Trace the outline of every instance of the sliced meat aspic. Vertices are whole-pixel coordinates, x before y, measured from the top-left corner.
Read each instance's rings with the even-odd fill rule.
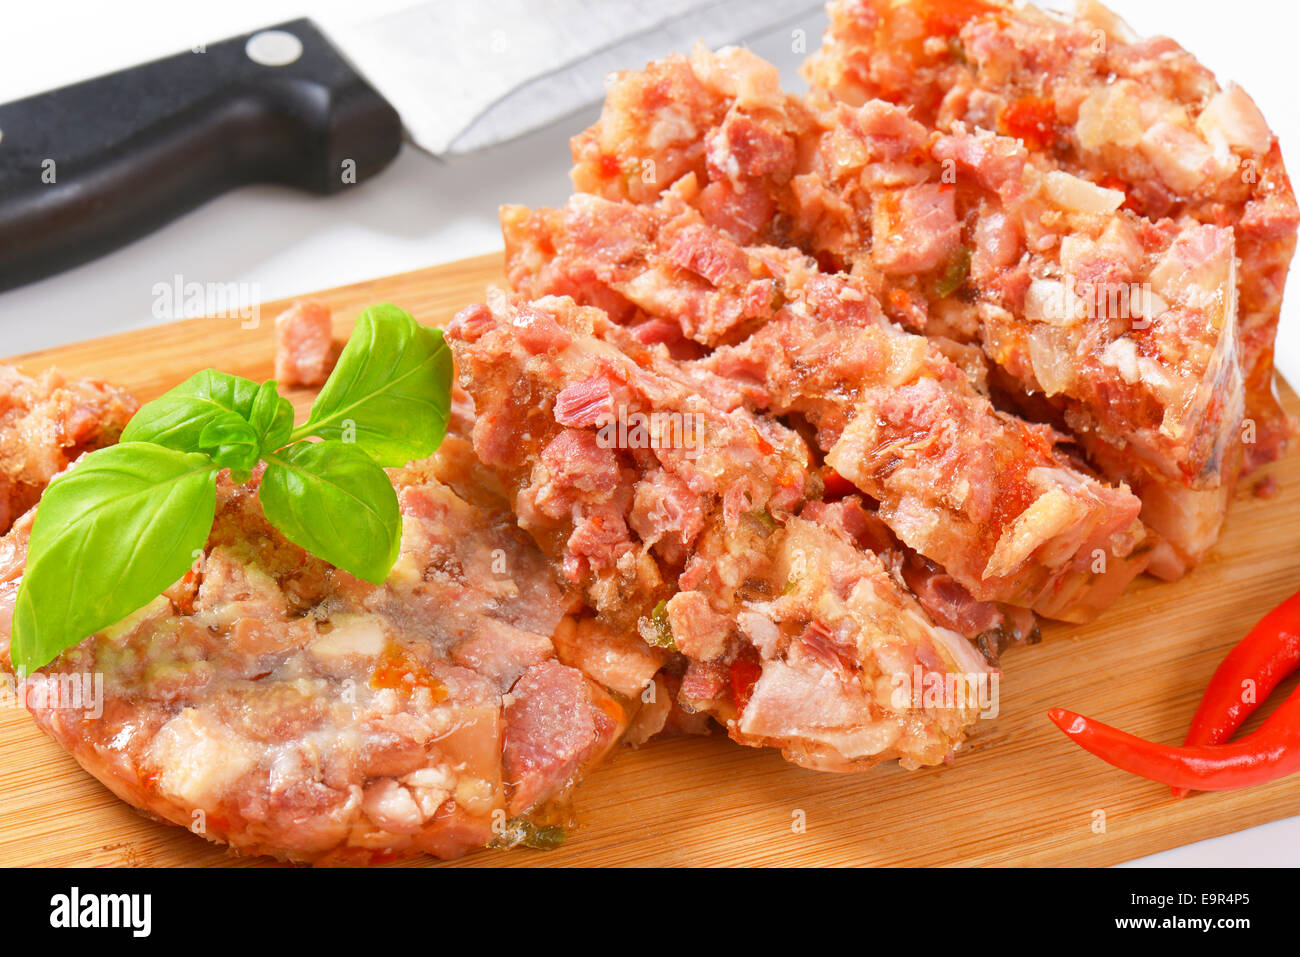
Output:
[[[67,652],[21,686],[36,722],[121,798],[155,816],[246,853],[328,864],[364,863],[422,854],[450,858],[493,842],[506,843],[533,819],[551,821],[577,778],[616,743],[639,704],[631,676],[650,682],[658,661],[608,672],[614,693],[578,669],[601,660],[602,631],[585,632],[586,652],[563,665],[550,639],[573,601],[556,583],[546,561],[503,509],[469,504],[436,476],[464,465],[463,443],[449,437],[443,457],[389,471],[403,512],[402,552],[385,585],[376,588],[326,564],[285,540],[264,518],[256,497],[257,476],[246,486],[219,479],[217,517],[207,546],[189,574],[146,607]],[[0,660],[8,667],[8,633],[34,509],[0,543]],[[96,714],[54,691],[70,689],[81,675],[103,675],[102,708]],[[622,642],[612,642],[608,657],[627,656]]]
[[[1125,487],[1111,487],[1079,471],[1054,447],[1059,435],[998,411],[936,344],[889,324],[871,290],[848,275],[825,275],[798,250],[740,246],[702,219],[671,190],[656,205],[638,207],[577,195],[564,210],[505,209],[509,276],[529,295],[546,294],[551,283],[593,303],[617,293],[650,319],[680,323],[681,335],[714,351],[681,365],[735,386],[747,407],[766,414],[799,414],[814,426],[817,444],[838,473],[879,503],[879,515],[906,545],[937,563],[979,601],[1011,603],[1070,620],[1094,618],[1145,567],[1146,535],[1137,519],[1140,503]],[[554,250],[547,268],[535,273],[527,267],[542,249]],[[600,222],[623,224],[614,234],[587,228]],[[643,324],[637,316],[625,317],[634,340]],[[1104,575],[1095,566],[1103,555]]]
[[[68,380],[53,369],[31,378],[12,367],[0,365],[0,532],[5,531],[36,502],[50,480],[83,453],[114,443],[138,407],[136,400],[124,391],[95,380]]]
[[[948,131],[932,132],[895,104],[869,99],[857,106],[816,90],[805,101],[784,95],[775,84],[775,70],[748,54],[699,52],[690,59],[662,60],[641,73],[619,74],[599,124],[575,139],[575,183],[610,200],[652,201],[599,178],[593,143],[611,151],[621,164],[658,163],[659,141],[613,135],[655,127],[665,109],[652,93],[663,77],[689,71],[713,94],[707,115],[723,117],[702,132],[709,160],[658,184],[736,242],[797,246],[825,267],[849,272],[892,322],[931,337],[942,350],[954,343],[978,346],[998,373],[1005,393],[1028,410],[1046,401],[1053,423],[1082,443],[1113,483],[1127,482],[1142,493],[1146,520],[1164,540],[1158,571],[1171,578],[1200,560],[1214,539],[1244,460],[1245,380],[1242,373],[1245,327],[1238,324],[1233,230],[1190,218],[1150,220],[1125,207],[1126,193],[1062,169],[1018,140],[953,123]],[[665,279],[685,272],[697,287],[750,289],[752,297],[685,295],[676,302],[687,338],[735,342],[777,301],[724,257],[690,253],[684,231],[677,250],[654,248],[655,216],[602,211],[575,199],[562,217],[546,221],[506,212],[507,242],[522,250],[511,273],[537,292],[607,286],[597,294],[624,306],[614,317],[646,327],[639,314],[660,315],[669,305]],[[729,122],[756,122],[794,145],[792,166],[779,176],[727,154]],[[718,189],[753,205],[758,197],[774,212],[759,230],[737,229],[733,217],[718,214]],[[559,228],[576,253],[540,265],[526,233]],[[745,99],[717,80],[725,63],[760,77],[744,85]],[[634,264],[657,252],[664,264],[638,278]],[[603,217],[612,225],[606,242],[590,226]],[[1189,499],[1198,505],[1194,520],[1178,517]],[[600,270],[610,260],[625,264],[621,271]]]
[[[446,329],[461,379],[480,413],[473,433],[476,450],[514,492],[515,511],[564,576],[582,586],[602,625],[637,628],[647,646],[675,653],[666,670],[681,677],[676,700],[686,711],[712,714],[741,743],[777,747],[793,762],[823,770],[855,770],[892,758],[910,767],[939,763],[951,755],[981,711],[973,689],[994,676],[991,668],[967,639],[936,624],[875,554],[814,509],[807,520],[797,514],[820,501],[823,485],[798,434],[742,407],[740,393],[705,370],[669,360],[665,349],[644,347],[597,309],[553,296],[530,301],[498,294],[488,304],[464,309]],[[953,694],[912,697],[896,690],[915,680],[957,689]],[[585,657],[571,637],[556,637],[563,661]]]
[[[332,370],[337,357],[332,337],[332,323],[330,311],[324,304],[311,300],[297,301],[275,319],[275,379],[284,387],[317,387],[323,385]]]
[[[583,588],[592,607],[613,628],[633,626],[676,591],[674,579],[680,574],[726,579],[732,591],[741,583],[733,573],[714,567],[696,548],[701,539],[766,527],[763,512],[789,514],[801,507],[815,481],[806,444],[792,431],[740,408],[725,411],[701,397],[695,383],[641,365],[653,360],[648,350],[634,358],[596,333],[613,326],[603,312],[554,297],[528,302],[496,296],[489,304],[464,309],[447,328],[463,386],[472,395],[478,414],[473,433],[475,451],[483,462],[497,469],[512,496],[517,519],[560,564],[562,576]]]
[[[1168,218],[1232,229],[1242,267],[1235,280],[1239,295],[1239,337],[1247,396],[1247,416],[1256,424],[1257,440],[1244,445],[1248,466],[1278,458],[1291,429],[1273,391],[1273,346],[1284,283],[1294,250],[1300,214],[1275,136],[1251,98],[1235,83],[1221,88],[1210,71],[1168,37],[1141,38],[1096,0],[1080,3],[1074,18],[1000,0],[834,0],[829,6],[831,25],[822,48],[804,67],[813,87],[855,107],[877,97],[905,106],[917,121],[945,132],[976,126],[1022,140],[1044,165],[1123,193],[1125,207],[1156,222]]]

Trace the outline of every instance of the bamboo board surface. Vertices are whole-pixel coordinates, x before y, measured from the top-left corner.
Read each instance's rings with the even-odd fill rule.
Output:
[[[1159,741],[1180,741],[1206,682],[1224,653],[1263,613],[1300,586],[1300,452],[1295,451],[1260,474],[1276,477],[1277,495],[1262,499],[1244,482],[1218,547],[1204,565],[1176,584],[1141,578],[1101,620],[1088,626],[1047,625],[1041,645],[1010,650],[1004,657],[1000,714],[978,724],[953,767],[906,772],[892,766],[856,775],[819,774],[786,764],[775,752],[741,748],[724,737],[661,740],[637,751],[621,750],[580,785],[575,804],[580,825],[558,851],[482,851],[452,865],[1108,865],[1300,812],[1300,780],[1293,779],[1242,792],[1199,795],[1175,802],[1164,788],[1112,769],[1071,744],[1044,716],[1050,706],[1066,706]],[[24,710],[0,708],[0,865],[257,865],[266,860],[239,858],[180,829],[148,820],[117,799],[36,728]],[[272,376],[272,321],[284,303],[269,303],[253,329],[237,318],[186,320],[10,359],[31,374],[53,364],[70,376],[93,376],[121,384],[145,402],[207,365],[260,380]],[[429,324],[441,324],[500,277],[500,256],[487,256],[312,294],[334,308],[336,339],[343,340],[358,310],[376,301],[393,301]],[[1283,386],[1289,411],[1300,416],[1300,398]],[[301,414],[311,399],[309,393],[291,393]]]

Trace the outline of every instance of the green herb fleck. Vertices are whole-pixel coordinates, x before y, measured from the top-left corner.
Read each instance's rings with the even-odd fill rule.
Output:
[[[553,850],[563,845],[568,837],[564,827],[557,825],[538,825],[523,818],[513,818],[506,821],[503,831],[493,843],[494,848],[509,849],[521,846],[539,850]]]
[[[745,517],[753,524],[757,526],[759,532],[765,537],[779,528],[779,524],[767,508],[753,510],[745,513]]]
[[[954,293],[963,286],[969,273],[971,258],[970,250],[963,246],[949,261],[943,274],[936,283],[935,290],[939,298],[946,298]]]
[[[650,615],[640,619],[638,629],[643,639],[649,644],[675,651],[677,650],[666,608],[666,600],[660,600],[654,607]]]

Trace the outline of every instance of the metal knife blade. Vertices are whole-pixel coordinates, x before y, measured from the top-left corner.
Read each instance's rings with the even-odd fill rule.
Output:
[[[751,40],[822,10],[820,0],[662,0],[652,4],[632,2],[594,3],[584,0],[498,0],[487,20],[482,4],[471,0],[439,0],[356,24],[321,24],[338,48],[399,112],[409,137],[421,148],[439,157],[463,154],[500,143],[546,125],[602,98],[604,78],[614,69],[639,69],[648,61],[675,51],[688,52],[697,42],[714,47]]]

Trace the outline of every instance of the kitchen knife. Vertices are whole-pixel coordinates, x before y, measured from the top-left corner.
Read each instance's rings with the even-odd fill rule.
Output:
[[[513,138],[600,99],[604,74],[616,67],[632,68],[698,41],[713,46],[755,38],[821,6],[800,0],[660,0],[656,3],[588,3],[584,0],[498,0],[486,25],[482,5],[466,0],[442,0],[358,24],[330,25],[328,36],[309,19],[296,20],[0,106],[0,290],[12,288],[96,258],[234,187],[257,182],[280,183],[326,196],[356,187],[380,172],[400,150],[403,132],[434,155],[458,155]]]
[[[253,182],[279,182],[324,195],[368,180],[396,155],[402,140],[402,126],[396,110],[348,64],[312,22],[302,19],[0,106],[0,289],[12,288],[85,262],[147,233],[230,188]]]

